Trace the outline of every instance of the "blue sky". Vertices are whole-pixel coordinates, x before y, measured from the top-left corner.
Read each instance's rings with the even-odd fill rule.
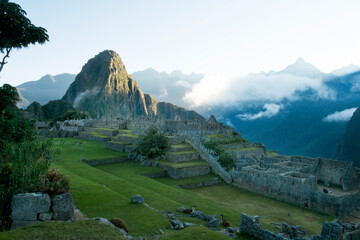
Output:
[[[48,73],[53,75],[66,72],[77,74],[85,63],[99,52],[106,49],[111,49],[118,52],[130,73],[152,67],[159,71],[170,71],[179,69],[187,73],[195,72],[207,74],[226,85],[225,79],[235,78],[252,72],[280,70],[300,57],[313,64],[325,72],[350,64],[360,65],[360,34],[358,30],[360,1],[356,0],[304,0],[300,1],[264,0],[227,0],[223,1],[199,0],[194,1],[186,0],[177,1],[171,0],[140,1],[90,0],[64,0],[60,1],[38,0],[15,0],[28,14],[29,19],[36,25],[46,28],[50,37],[50,42],[43,45],[33,45],[28,48],[14,51],[0,75],[0,84],[7,83],[17,85],[25,81],[36,80]]]

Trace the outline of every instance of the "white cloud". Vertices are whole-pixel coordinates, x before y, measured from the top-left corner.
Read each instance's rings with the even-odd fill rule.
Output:
[[[161,90],[161,92],[159,96],[157,97],[162,98],[163,98],[168,96],[168,92],[166,88],[161,88],[160,92]]]
[[[175,86],[179,86],[184,87],[190,89],[192,88],[192,84],[187,81],[183,80],[178,80],[175,84]]]
[[[193,85],[191,91],[187,92],[184,98],[184,100],[190,103],[193,107],[197,107],[207,105],[217,105],[221,104],[232,105],[257,101],[260,102],[278,102],[284,99],[297,100],[296,91],[303,91],[311,88],[315,90],[318,98],[335,98],[336,94],[323,85],[321,78],[313,78],[301,76],[297,76],[286,73],[261,73],[259,74],[252,74],[247,76],[234,79],[224,77],[206,76],[198,83]]]
[[[86,97],[90,96],[95,95],[100,92],[100,88],[96,87],[95,87],[91,90],[87,90],[78,94],[75,99],[73,104],[75,108],[76,107],[77,107],[81,100],[85,97]]]
[[[279,113],[283,106],[282,105],[274,104],[265,104],[264,107],[265,111],[261,111],[255,114],[249,113],[240,114],[236,115],[236,117],[242,120],[253,120],[266,117],[267,118],[274,116]]]
[[[356,110],[358,108],[349,108],[351,109],[346,109],[342,111],[337,111],[331,114],[330,114],[324,118],[323,117],[323,121],[330,122],[336,122],[349,121],[353,114]]]

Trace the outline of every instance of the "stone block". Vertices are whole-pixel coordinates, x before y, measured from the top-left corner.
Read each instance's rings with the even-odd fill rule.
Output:
[[[33,221],[37,220],[38,213],[43,213],[48,212],[51,205],[51,203],[49,195],[41,193],[25,193],[23,194],[18,194],[13,196],[12,201],[12,219],[14,220]]]
[[[323,225],[321,233],[321,237],[325,240],[338,240],[342,239],[342,228],[340,224],[332,222],[327,222],[325,221]]]
[[[38,219],[38,220],[43,221],[50,221],[52,218],[53,214],[52,212],[48,212],[46,213],[40,213]]]
[[[132,197],[131,200],[132,203],[141,204],[143,204],[145,202],[143,197],[139,195],[136,195]]]
[[[65,193],[60,195],[57,195],[52,199],[53,205],[52,209],[54,214],[53,217],[54,220],[60,220],[64,221],[72,219],[74,216],[74,206],[72,196],[70,192]]]
[[[14,229],[21,227],[27,226],[30,225],[35,225],[40,223],[41,222],[36,220],[34,221],[18,220],[14,220],[13,219],[11,228]]]

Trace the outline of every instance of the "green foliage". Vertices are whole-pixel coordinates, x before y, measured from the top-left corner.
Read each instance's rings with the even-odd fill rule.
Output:
[[[61,174],[58,168],[53,168],[55,169],[50,170],[43,176],[41,184],[41,191],[47,193],[51,195],[54,195],[64,193],[69,191],[70,186],[69,182],[69,178],[62,173]]]
[[[4,109],[0,114],[0,176],[0,214],[2,227],[8,227],[10,223],[10,204],[12,195],[23,192],[34,191],[39,191],[40,189],[42,175],[45,174],[53,158],[53,153],[51,149],[52,143],[51,139],[44,139],[37,135],[37,132],[32,121],[24,116],[23,112],[18,109],[14,105],[18,99],[18,94],[14,92],[8,96]],[[12,89],[7,87],[5,88]]]
[[[61,121],[77,119],[86,119],[90,118],[90,116],[88,112],[82,111],[70,110],[63,114],[55,120],[57,121]]]
[[[168,139],[167,139],[163,133],[158,130],[156,126],[151,126],[148,130],[146,135],[142,137],[139,143],[136,148],[137,152],[144,156],[148,156],[150,158],[154,158],[163,155],[169,147]]]
[[[31,44],[39,43],[42,44],[49,40],[46,29],[33,25],[30,20],[26,17],[26,13],[18,4],[10,2],[7,0],[0,0],[0,52],[5,55],[0,63],[0,72],[5,64],[6,64],[5,60],[9,55],[10,51],[14,48],[19,48],[26,47]]]
[[[227,170],[229,170],[234,167],[235,162],[235,158],[234,157],[231,153],[227,152],[224,152],[220,154],[218,162],[219,162],[221,166]]]
[[[214,151],[214,153],[217,157],[218,156],[222,153],[223,153],[224,150],[223,150],[218,142],[211,140],[207,142],[204,142],[204,146],[208,149]]]
[[[4,84],[1,88],[0,86],[0,113],[4,113],[3,112],[7,106],[8,107],[15,106],[16,102],[20,100],[19,95],[16,88],[8,84]]]
[[[43,106],[43,111],[46,118],[46,120],[55,120],[68,112],[72,111],[76,111],[69,102],[68,102],[61,100],[53,100],[55,101],[51,101]]]

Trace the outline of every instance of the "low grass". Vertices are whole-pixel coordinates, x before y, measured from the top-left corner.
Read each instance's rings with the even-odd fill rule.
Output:
[[[215,175],[211,174],[206,174],[208,175],[204,175],[195,177],[179,179],[171,179],[167,177],[155,178],[154,179],[162,183],[167,185],[176,187],[180,185],[185,185],[189,184],[198,183],[208,182],[214,180],[215,178],[219,178]]]
[[[114,131],[117,129],[106,128],[102,128],[90,127],[86,127],[87,129],[96,130],[100,131],[101,130]]]
[[[171,145],[171,147],[176,148],[180,148],[191,147],[191,145],[186,143],[182,143],[182,144]]]
[[[76,205],[89,217],[103,217],[109,219],[116,217],[124,219],[128,226],[132,235],[136,237],[152,234],[162,228],[165,232],[163,239],[227,239],[218,233],[207,228],[205,222],[190,218],[186,221],[197,223],[197,226],[178,231],[173,231],[168,228],[170,222],[166,216],[143,205],[130,204],[130,198],[138,193],[143,196],[147,204],[156,209],[174,212],[180,206],[190,207],[196,205],[198,210],[208,214],[224,215],[234,227],[239,227],[241,214],[243,212],[249,215],[259,215],[264,227],[270,228],[270,222],[280,223],[285,222],[300,225],[311,234],[319,233],[323,222],[332,220],[331,216],[320,214],[242,190],[223,184],[191,190],[183,190],[174,180],[163,178],[153,179],[140,175],[158,170],[154,168],[141,166],[134,162],[129,161],[95,168],[77,160],[82,159],[118,158],[124,154],[106,148],[104,143],[100,143],[89,141],[85,144],[74,144],[80,139],[70,138],[64,139],[54,139],[55,148],[61,149],[59,160],[53,163],[51,167],[56,167],[70,177],[71,191]],[[29,231],[20,230],[10,231],[0,235],[0,239],[27,239],[25,238],[9,238],[10,234],[18,234]],[[87,239],[111,239],[111,237],[103,237],[105,230],[99,238],[93,233],[84,229]],[[44,225],[45,229],[42,234],[57,231],[49,225]],[[71,239],[66,237],[60,238],[46,236],[46,239]],[[43,239],[35,236],[30,239]],[[250,239],[243,236],[238,239]],[[73,239],[84,239],[80,237]]]
[[[254,150],[258,150],[261,148],[251,147],[249,148],[243,148],[229,149],[229,151],[247,151]]]
[[[268,156],[278,156],[279,154],[275,151],[267,151],[266,154]]]
[[[91,220],[81,220],[83,221],[67,222],[56,221],[50,222],[45,222],[38,225],[33,226],[29,226],[11,231],[0,233],[0,240],[7,240],[11,239],[16,240],[47,240],[51,239],[56,240],[96,240],[100,239],[113,240],[126,239],[118,230],[109,226],[102,224],[96,222]]]
[[[157,161],[161,164],[169,166],[175,168],[181,168],[197,166],[208,165],[204,160],[198,160],[182,162],[176,163],[164,160],[162,161]]]
[[[123,136],[135,138],[139,138],[139,136],[137,135],[135,135],[130,132],[128,133],[119,133],[119,136]]]
[[[192,154],[197,154],[198,152],[194,150],[190,150],[188,151],[174,152],[169,152],[169,154],[181,155]]]
[[[93,136],[104,138],[112,138],[110,136],[102,135],[98,132],[83,132],[89,134]]]

